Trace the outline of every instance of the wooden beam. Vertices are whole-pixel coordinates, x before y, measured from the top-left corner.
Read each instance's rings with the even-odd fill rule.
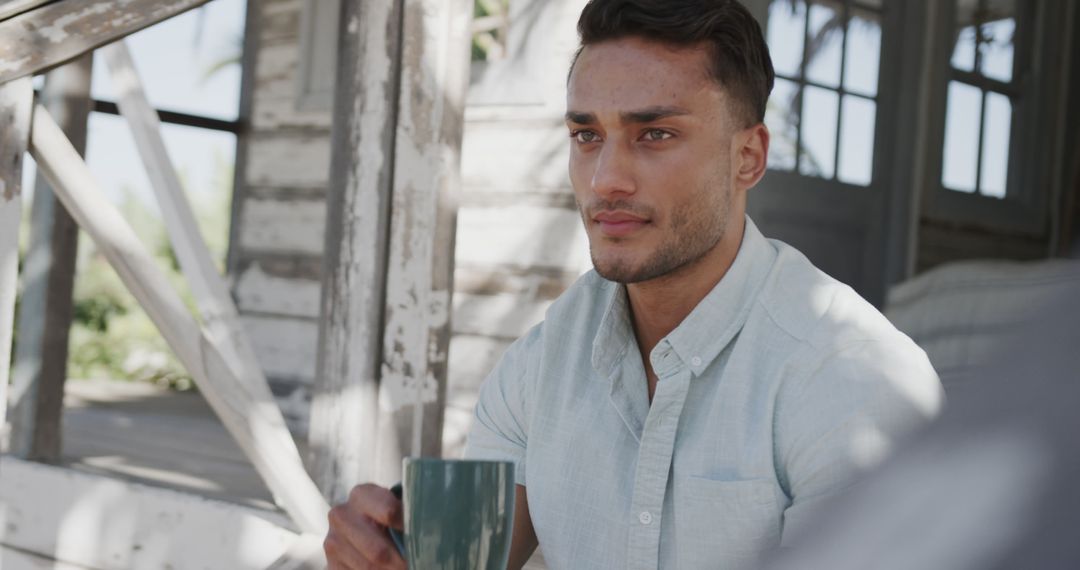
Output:
[[[306,471],[279,409],[269,393],[251,388],[257,384],[238,379],[213,338],[197,324],[164,274],[130,227],[97,186],[92,174],[45,109],[37,105],[31,134],[30,150],[41,170],[53,185],[57,196],[87,234],[92,238],[193,378],[202,394],[266,482],[276,501],[293,519],[301,530],[315,534],[325,534],[328,506]]]
[[[41,72],[159,22],[206,3],[209,0],[66,0],[51,3],[0,22],[0,62],[0,83]]]
[[[343,501],[352,485],[366,480],[387,484],[398,478],[403,455],[439,455],[446,370],[456,201],[464,99],[469,61],[468,42],[472,3],[462,0],[400,0],[396,2],[345,2],[340,20],[336,105],[327,225],[319,365],[313,401],[310,435],[319,485],[332,501]]]
[[[23,159],[28,146],[33,98],[32,86],[29,78],[0,85],[0,449],[5,448],[6,432],[7,392],[9,381],[9,367],[14,328],[14,316],[17,287],[19,248],[19,226],[22,212],[21,195]]]
[[[39,6],[57,0],[0,0],[0,21],[4,20],[11,17],[28,11]]]
[[[83,568],[184,568],[265,569],[302,537],[290,527],[288,519],[278,513],[86,472],[2,456],[0,460],[3,483],[0,489],[0,544]],[[51,563],[40,568],[55,568]]]
[[[30,221],[30,238],[22,271],[23,289],[18,317],[18,337],[13,378],[11,453],[19,457],[40,461],[58,461],[62,452],[61,425],[68,356],[68,345],[73,309],[72,298],[78,242],[78,227],[65,208],[59,203],[45,178],[39,174],[36,179]],[[92,55],[87,55],[47,73],[40,102],[56,119],[76,150],[84,155],[90,106]]]
[[[327,194],[328,204],[317,371],[313,394],[309,433],[313,474],[323,494],[335,504],[344,501],[352,484],[375,479],[375,437],[378,415],[378,387],[391,184],[392,180],[396,106],[398,90],[401,0],[379,2],[343,2],[339,21],[338,64],[335,87],[330,183]]]
[[[147,98],[130,53],[122,39],[99,50],[109,68],[120,111],[128,123],[161,210],[172,246],[200,312],[204,329],[223,352],[226,360],[240,379],[251,384],[250,389],[272,396],[269,387],[225,282],[216,266],[199,230],[198,223],[187,199],[181,182],[165,146],[157,113]]]
[[[473,2],[468,0],[406,0],[403,24],[402,69],[395,142],[394,167],[380,393],[384,414],[380,417],[379,456],[387,476],[399,478],[402,456],[440,456],[444,407],[446,402],[447,355],[451,331],[450,320],[458,196],[460,189],[460,161],[470,61],[470,32]]]

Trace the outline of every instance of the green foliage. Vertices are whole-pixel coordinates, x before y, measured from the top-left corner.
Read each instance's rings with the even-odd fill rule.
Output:
[[[81,233],[79,257],[74,294],[74,316],[69,345],[68,376],[74,378],[106,378],[153,382],[180,390],[194,389],[193,380],[176,358],[152,322],[87,235]],[[196,305],[183,277],[160,215],[128,191],[120,206],[120,210],[193,314],[197,314]],[[227,245],[232,165],[218,156],[213,191],[188,194],[205,240],[221,270]]]
[[[471,50],[471,62],[487,61],[489,57],[489,49],[500,40],[495,37],[502,32],[496,30],[477,31],[472,35]],[[505,16],[509,11],[509,0],[474,0],[474,21],[483,18],[491,16]]]

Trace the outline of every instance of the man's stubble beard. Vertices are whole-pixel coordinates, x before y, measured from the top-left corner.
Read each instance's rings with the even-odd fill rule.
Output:
[[[624,259],[617,259],[605,262],[597,257],[595,250],[590,240],[590,253],[595,270],[602,277],[610,281],[626,284],[645,282],[673,273],[698,261],[716,247],[726,232],[731,205],[732,195],[729,188],[721,188],[719,200],[691,200],[671,214],[669,228],[664,240],[644,261],[636,265]],[[704,187],[699,195],[707,198],[710,192],[717,192],[716,188]],[[586,225],[590,223],[589,216],[579,203],[579,210]],[[719,210],[709,215],[703,215],[702,208]]]

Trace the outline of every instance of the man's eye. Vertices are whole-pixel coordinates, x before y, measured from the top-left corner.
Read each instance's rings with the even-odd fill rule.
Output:
[[[661,129],[648,129],[645,133],[643,138],[647,141],[652,142],[665,140],[673,136],[671,133]]]
[[[591,143],[600,140],[596,132],[585,130],[575,130],[570,133],[571,138],[575,139],[579,143]]]

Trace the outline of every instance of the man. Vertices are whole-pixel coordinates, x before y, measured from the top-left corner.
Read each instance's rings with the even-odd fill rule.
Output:
[[[517,500],[510,568],[519,568],[539,544],[550,569],[732,568],[745,565],[806,524],[808,509],[843,488],[854,471],[878,462],[898,435],[937,412],[941,387],[923,352],[853,291],[822,273],[790,246],[765,239],[745,215],[747,193],[764,175],[770,137],[762,119],[774,74],[760,28],[744,7],[732,0],[593,0],[585,7],[578,24],[582,45],[569,75],[566,118],[571,144],[570,177],[589,239],[594,268],[554,302],[543,322],[509,348],[482,388],[465,455],[517,461]],[[402,567],[381,526],[401,526],[400,504],[382,488],[357,486],[347,504],[334,508],[325,546],[332,568]]]

